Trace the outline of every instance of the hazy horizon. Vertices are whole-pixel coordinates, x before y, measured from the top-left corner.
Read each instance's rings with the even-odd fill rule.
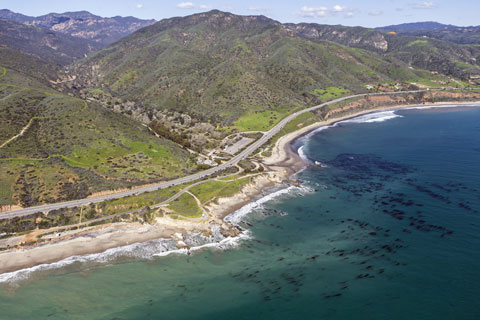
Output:
[[[480,9],[480,3],[471,3],[471,1],[460,0],[455,2],[443,0],[435,1],[415,1],[391,0],[381,3],[371,0],[359,2],[354,0],[336,1],[313,1],[307,0],[297,4],[284,1],[279,1],[274,4],[268,1],[262,0],[253,1],[246,0],[239,4],[234,1],[219,1],[215,0],[195,2],[191,1],[168,0],[158,3],[154,0],[132,1],[128,0],[116,1],[107,0],[102,2],[87,0],[76,3],[53,0],[44,2],[28,1],[15,2],[9,1],[0,1],[0,7],[18,13],[30,16],[39,16],[51,13],[86,11],[102,17],[131,16],[142,19],[151,19],[160,20],[173,17],[190,15],[215,9],[240,15],[263,15],[283,23],[298,23],[302,22],[334,25],[357,26],[372,28],[405,23],[426,22],[430,21],[458,26],[475,26],[480,25],[476,14]]]

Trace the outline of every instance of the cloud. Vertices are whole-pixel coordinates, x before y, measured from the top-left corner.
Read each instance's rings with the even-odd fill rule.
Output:
[[[354,17],[354,13],[352,12],[347,12],[344,16],[344,18],[353,18]]]
[[[383,14],[383,11],[379,10],[376,10],[368,12],[369,15],[372,16],[378,16]]]
[[[324,6],[317,7],[313,7],[303,6],[298,14],[299,16],[304,17],[314,18],[325,17],[335,15],[339,13],[345,13],[345,17],[353,17],[353,10],[341,5],[336,5],[331,8],[323,7]]]
[[[332,9],[333,12],[343,12],[347,10],[347,8],[343,6],[337,5],[335,5]]]
[[[303,6],[300,10],[300,15],[303,17],[323,17],[327,15],[328,13],[328,8],[324,7],[311,7]]]
[[[195,8],[195,7],[194,3],[190,2],[181,2],[176,5],[176,8],[185,9],[191,9]]]
[[[249,9],[247,10],[257,12],[265,11],[267,9],[260,7],[251,6],[247,8]]]
[[[210,6],[206,5],[198,5],[192,2],[181,2],[176,5],[176,8],[183,9],[207,9],[211,8]]]
[[[435,2],[430,2],[424,1],[426,2],[416,3],[412,4],[411,6],[415,9],[433,9],[437,8],[437,4],[433,3]]]
[[[138,4],[137,3],[136,8],[141,9],[143,8],[143,4]]]

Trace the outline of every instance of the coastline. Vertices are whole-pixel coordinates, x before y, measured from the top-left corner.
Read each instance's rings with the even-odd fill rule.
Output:
[[[300,170],[305,166],[302,160],[296,151],[292,147],[293,143],[300,138],[321,127],[334,125],[339,122],[365,115],[382,111],[394,111],[398,110],[432,106],[435,107],[479,104],[479,101],[467,101],[454,103],[448,102],[443,102],[424,104],[407,104],[392,106],[379,107],[361,111],[346,115],[329,119],[323,121],[317,122],[285,135],[279,138],[272,150],[272,155],[266,158],[261,162],[270,167],[275,168],[289,172],[293,171],[296,172]]]
[[[23,249],[0,252],[0,274],[52,263],[74,256],[102,253],[109,249],[145,242],[157,239],[173,239],[177,241],[177,246],[186,235],[194,233],[209,233],[211,225],[217,225],[223,230],[226,237],[233,237],[239,234],[238,230],[232,225],[226,222],[224,218],[256,199],[263,194],[265,190],[288,180],[290,176],[306,166],[304,162],[292,147],[293,143],[298,139],[316,129],[363,115],[383,111],[390,111],[420,107],[452,106],[461,105],[478,104],[478,100],[469,102],[420,104],[389,106],[369,109],[315,123],[280,137],[273,148],[271,155],[261,161],[270,172],[257,177],[238,194],[231,197],[219,199],[217,203],[209,206],[210,219],[206,219],[202,221],[192,221],[174,220],[167,218],[157,218],[157,223],[152,225],[135,223],[117,223],[88,228],[67,239]]]

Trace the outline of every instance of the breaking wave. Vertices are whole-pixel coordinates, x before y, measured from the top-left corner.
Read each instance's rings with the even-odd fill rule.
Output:
[[[94,266],[99,266],[103,264],[118,261],[121,259],[136,259],[151,260],[160,257],[172,255],[185,255],[206,249],[225,250],[232,249],[240,246],[243,241],[252,238],[250,230],[243,230],[237,237],[224,237],[220,232],[220,227],[215,225],[211,227],[212,235],[206,236],[200,233],[195,233],[186,235],[183,240],[189,249],[182,248],[182,249],[177,248],[175,239],[158,239],[109,249],[100,253],[72,256],[54,263],[43,264],[11,272],[0,274],[0,283],[13,283],[28,279],[35,273],[58,269],[70,266],[81,266],[85,265]],[[256,210],[262,209],[265,203],[281,196],[291,194],[305,194],[313,190],[304,186],[290,186],[266,195],[259,199],[249,203],[233,213],[227,216],[224,220],[238,226],[247,215]]]
[[[310,160],[304,151],[305,145],[302,145],[302,146],[298,148],[297,152],[299,156],[303,161],[307,162],[311,161]]]
[[[402,117],[402,116],[395,113],[397,111],[393,110],[389,110],[391,111],[384,111],[367,114],[350,119],[345,120],[338,122],[341,123],[368,123],[381,122],[400,117]]]

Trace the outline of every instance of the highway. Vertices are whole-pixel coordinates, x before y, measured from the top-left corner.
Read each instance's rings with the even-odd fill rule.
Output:
[[[29,215],[38,212],[43,212],[63,208],[68,208],[120,198],[157,190],[191,182],[202,179],[237,164],[240,160],[245,159],[274,136],[289,122],[298,116],[304,113],[316,110],[328,105],[359,97],[386,95],[392,95],[402,93],[414,93],[425,92],[429,90],[415,90],[411,91],[405,91],[382,93],[370,93],[353,95],[340,98],[318,105],[297,111],[283,119],[271,129],[265,133],[262,137],[251,144],[238,154],[228,161],[218,166],[187,176],[168,181],[141,187],[117,193],[93,197],[50,204],[41,205],[9,211],[0,214],[0,219],[7,219],[15,217],[19,217]],[[438,90],[444,89],[440,87]]]

